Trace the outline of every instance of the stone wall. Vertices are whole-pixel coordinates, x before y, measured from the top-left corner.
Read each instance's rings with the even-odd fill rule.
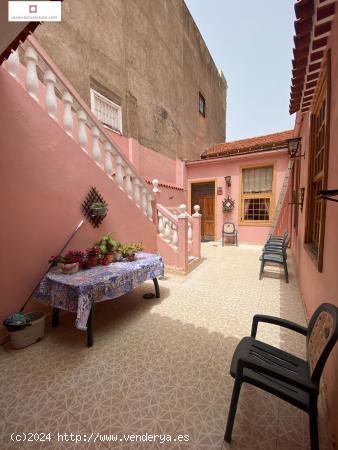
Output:
[[[227,87],[224,75],[219,72],[183,0],[67,0],[62,3],[62,23],[43,23],[34,35],[86,101],[90,103],[90,86],[95,88],[122,106],[123,135],[137,139],[144,145],[173,158],[190,159],[199,158],[200,153],[212,144],[225,141],[226,91]],[[199,91],[206,98],[206,118],[199,113]]]

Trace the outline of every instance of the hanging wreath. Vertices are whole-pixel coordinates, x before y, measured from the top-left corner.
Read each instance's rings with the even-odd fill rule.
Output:
[[[223,212],[230,212],[234,209],[235,201],[231,198],[228,195],[228,197],[224,199],[222,203],[223,207]]]

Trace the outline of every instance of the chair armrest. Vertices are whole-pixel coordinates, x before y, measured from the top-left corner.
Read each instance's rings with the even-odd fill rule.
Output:
[[[264,374],[272,377],[277,380],[285,382],[302,390],[309,392],[318,391],[318,386],[309,379],[300,379],[291,372],[276,365],[268,367],[264,362],[260,364],[256,359],[254,360],[249,356],[241,356],[238,360],[238,364],[237,373],[242,377],[244,368],[250,369],[256,372]]]
[[[253,317],[251,333],[251,337],[255,338],[256,336],[258,324],[260,322],[268,323],[281,326],[282,327],[287,328],[303,335],[306,336],[307,332],[307,328],[300,325],[291,321],[277,317],[265,315],[262,315],[258,314]]]

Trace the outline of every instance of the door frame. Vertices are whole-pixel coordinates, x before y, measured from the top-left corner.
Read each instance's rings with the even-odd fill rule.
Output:
[[[192,188],[192,184],[198,184],[214,182],[214,241],[217,241],[217,232],[216,234],[217,226],[217,178],[198,178],[194,179],[194,178],[188,180],[188,211],[190,215],[194,213],[191,208],[191,200]]]

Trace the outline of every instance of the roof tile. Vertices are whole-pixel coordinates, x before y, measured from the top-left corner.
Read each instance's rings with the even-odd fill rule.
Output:
[[[201,158],[208,158],[232,156],[238,154],[264,151],[277,149],[287,146],[287,139],[293,138],[293,130],[286,130],[288,131],[279,132],[271,134],[240,140],[222,143],[217,144],[202,153]]]

